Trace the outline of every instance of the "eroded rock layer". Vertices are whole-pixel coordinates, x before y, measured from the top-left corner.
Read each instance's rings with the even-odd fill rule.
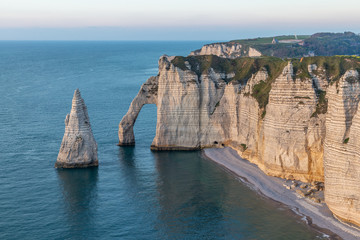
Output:
[[[326,58],[319,57],[294,60],[290,62],[272,58],[250,58],[228,59],[206,56],[172,57],[164,56],[159,59],[159,75],[151,78],[144,84],[132,103],[128,112],[119,124],[119,145],[134,144],[133,125],[143,104],[152,103],[157,104],[157,118],[156,135],[151,146],[152,150],[187,150],[214,147],[230,146],[237,150],[241,156],[256,164],[269,175],[308,182],[325,180],[325,200],[338,217],[360,225],[360,189],[357,183],[360,179],[360,156],[358,136],[360,132],[360,118],[357,113],[360,91],[357,58],[337,57]]]
[[[92,132],[89,118],[86,106],[82,98],[79,90],[77,89],[74,93],[72,101],[72,106],[70,114],[67,115],[65,121],[65,132],[62,141],[60,149],[55,166],[57,168],[82,168],[87,167],[98,166],[97,144],[95,140]]]
[[[319,118],[310,118],[316,107],[317,99],[312,79],[308,78],[303,80],[294,77],[293,68],[290,62],[284,69],[282,74],[277,78],[273,84],[269,96],[269,103],[266,108],[266,115],[264,119],[263,135],[265,140],[261,146],[262,158],[264,166],[262,168],[270,175],[288,178],[293,178],[306,181],[323,180],[323,174],[322,157],[323,153],[322,142],[324,135],[323,121]]]

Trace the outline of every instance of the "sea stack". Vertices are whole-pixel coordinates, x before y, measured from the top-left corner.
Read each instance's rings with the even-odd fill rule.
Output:
[[[71,112],[66,116],[65,123],[65,132],[62,141],[60,149],[55,166],[57,168],[81,168],[98,166],[97,144],[95,140],[92,132],[89,118],[86,106],[81,96],[79,89],[76,89],[73,96]]]

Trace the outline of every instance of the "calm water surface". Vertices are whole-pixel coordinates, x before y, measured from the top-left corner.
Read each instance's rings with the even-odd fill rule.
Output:
[[[200,152],[151,152],[149,147],[155,134],[156,118],[156,106],[148,105],[144,107],[135,126],[136,147],[117,147],[117,126],[140,86],[149,77],[157,74],[157,60],[162,54],[175,55],[187,55],[190,51],[200,47],[206,42],[0,42],[0,239],[317,239],[322,236],[281,206],[263,198],[216,164],[203,158]],[[100,165],[98,169],[56,170],[54,166],[64,131],[64,121],[66,114],[70,112],[72,96],[76,87],[80,89],[87,105],[94,135],[98,143]]]

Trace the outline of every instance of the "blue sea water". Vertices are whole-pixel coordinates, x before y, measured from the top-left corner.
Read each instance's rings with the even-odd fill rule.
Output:
[[[146,105],[142,110],[135,126],[136,147],[117,147],[117,126],[140,86],[149,77],[157,74],[157,60],[162,54],[175,55],[187,55],[190,51],[201,47],[206,42],[0,42],[0,239],[318,239],[323,235],[312,229],[283,206],[267,199],[249,188],[233,175],[203,157],[200,151],[188,152],[151,152],[149,147],[155,134],[156,118],[156,105]],[[64,120],[71,107],[72,94],[76,88],[80,90],[87,106],[94,135],[98,143],[100,164],[99,168],[58,170],[54,166],[64,131]]]

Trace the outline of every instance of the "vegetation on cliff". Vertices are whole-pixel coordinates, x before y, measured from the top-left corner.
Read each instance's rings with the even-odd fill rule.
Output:
[[[347,71],[351,69],[356,70],[360,73],[360,57],[356,56],[331,56],[329,57],[320,56],[316,57],[310,57],[298,59],[291,59],[293,65],[294,71],[294,78],[299,78],[303,80],[306,78],[311,78],[311,74],[308,69],[308,66],[314,64],[317,66],[317,70],[313,70],[312,74],[317,75],[324,75],[327,79],[330,84],[338,81]]]
[[[312,117],[316,117],[320,114],[325,114],[327,112],[328,104],[328,100],[326,98],[326,91],[318,90],[316,92],[318,100],[317,103],[315,112],[310,116]]]

